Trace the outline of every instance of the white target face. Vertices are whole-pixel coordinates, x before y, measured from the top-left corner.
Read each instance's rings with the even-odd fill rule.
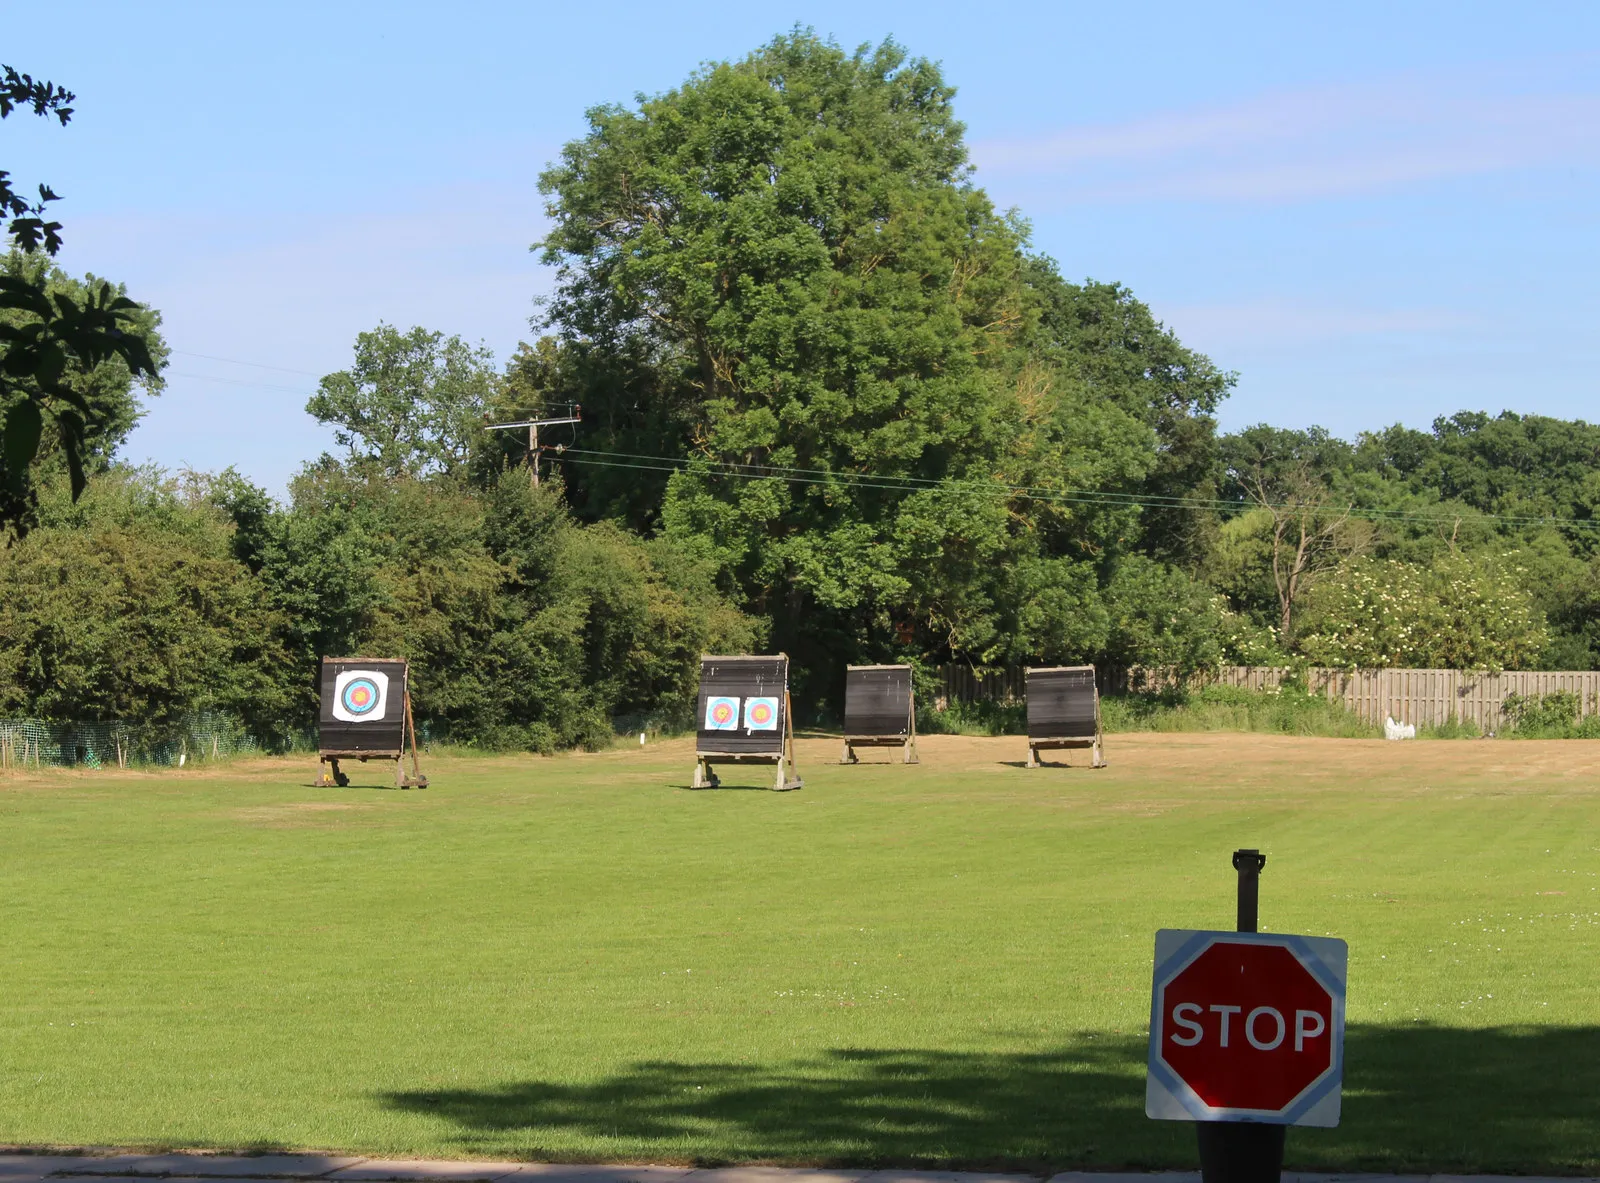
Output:
[[[368,670],[347,670],[336,675],[331,713],[335,719],[350,723],[366,723],[381,722],[385,716],[389,679],[386,673]]]
[[[778,698],[762,696],[746,698],[744,711],[745,727],[747,731],[776,731],[778,726]]]
[[[738,729],[740,710],[740,701],[739,697],[721,696],[712,696],[707,698],[704,725],[706,731],[734,731]]]

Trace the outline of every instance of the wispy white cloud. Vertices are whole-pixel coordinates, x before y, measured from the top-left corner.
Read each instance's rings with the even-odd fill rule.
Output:
[[[1429,181],[1549,166],[1588,167],[1600,164],[1600,81],[1569,70],[1552,79],[1501,74],[1416,77],[1264,95],[1230,106],[1168,113],[1114,124],[1072,126],[1031,138],[982,141],[973,147],[981,176],[1029,188],[1031,199],[1050,198],[1067,203],[1136,200],[1204,200],[1230,202],[1285,202],[1375,193]]]

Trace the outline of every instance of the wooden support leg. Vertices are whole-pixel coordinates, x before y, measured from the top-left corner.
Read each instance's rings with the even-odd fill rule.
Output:
[[[319,783],[325,785],[335,785],[339,787],[346,787],[349,783],[349,777],[341,771],[339,757],[327,757],[326,762],[328,767]]]
[[[1102,768],[1107,766],[1103,754],[1100,740],[1096,739],[1093,749],[1093,767],[1098,768]]]
[[[840,764],[850,764],[859,763],[859,758],[847,738],[843,743],[843,748],[840,760]]]
[[[706,765],[703,760],[697,759],[690,788],[697,789],[708,787],[706,780]]]
[[[397,789],[405,789],[410,787],[405,774],[403,764],[403,754],[396,758],[395,767],[395,783]]]
[[[919,763],[914,736],[908,738],[904,746],[903,753],[903,763],[908,764],[915,764]]]
[[[799,776],[791,757],[780,756],[778,761],[776,778],[774,786],[774,791],[786,791],[798,789],[803,787],[803,781]]]
[[[784,691],[784,740],[780,754],[778,780],[777,788],[781,790],[799,789],[803,787],[803,781],[799,776],[795,759],[795,748],[792,700],[789,691]]]
[[[1030,768],[1036,768],[1041,767],[1041,762],[1038,753],[1038,749],[1030,744],[1029,749],[1029,758],[1026,766]]]
[[[329,763],[327,757],[319,757],[319,770],[317,779],[314,783],[316,787],[334,787],[335,782],[329,770]],[[337,769],[336,761],[333,768]]]

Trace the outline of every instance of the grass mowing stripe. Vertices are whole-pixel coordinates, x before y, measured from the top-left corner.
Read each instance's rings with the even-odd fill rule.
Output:
[[[1263,927],[1344,936],[1352,949],[1346,1124],[1290,1134],[1290,1162],[1301,1169],[1594,1171],[1600,1051],[1592,970],[1600,944],[1594,743],[1414,744],[1225,735],[1114,736],[1110,769],[1020,769],[1021,740],[925,737],[922,765],[837,767],[834,741],[802,743],[802,792],[688,792],[684,743],[554,759],[434,758],[427,792],[380,790],[376,773],[346,790],[312,790],[307,762],[262,762],[172,776],[108,772],[1,779],[0,1140],[29,1143],[316,1147],[390,1155],[1100,1167],[1193,1165],[1193,1131],[1142,1117],[1142,1072],[1152,931],[1159,926],[1226,927],[1233,913],[1227,853],[1240,844],[1265,848]]]

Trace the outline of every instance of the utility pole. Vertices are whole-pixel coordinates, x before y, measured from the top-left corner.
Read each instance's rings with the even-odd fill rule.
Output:
[[[538,428],[566,424],[576,424],[581,422],[581,407],[574,403],[570,416],[564,417],[538,418],[522,421],[491,424],[486,424],[486,429],[491,430],[528,429],[528,455],[531,473],[531,485],[537,489],[539,482],[539,460],[540,446],[538,440]]]

